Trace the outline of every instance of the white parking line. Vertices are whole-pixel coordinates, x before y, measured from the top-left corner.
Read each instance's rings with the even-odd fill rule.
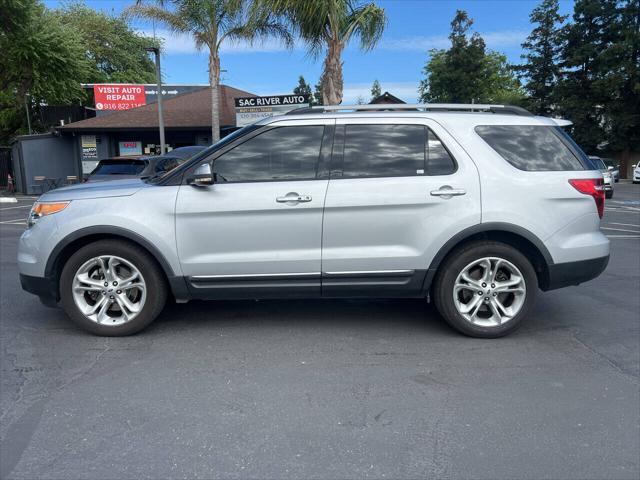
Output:
[[[636,233],[640,234],[640,231],[638,230],[631,230],[627,229],[615,228],[601,227],[602,230],[607,230],[620,231],[625,232]]]
[[[625,226],[636,227],[640,228],[640,225],[633,224],[629,224],[616,222],[610,222],[607,224],[612,225],[620,225]]]
[[[22,206],[18,206],[10,207],[0,208],[0,211],[10,210],[17,209],[27,208],[31,208],[32,205],[26,205]]]
[[[26,225],[26,221],[23,219],[11,219],[13,220],[0,221],[0,224],[15,225]]]

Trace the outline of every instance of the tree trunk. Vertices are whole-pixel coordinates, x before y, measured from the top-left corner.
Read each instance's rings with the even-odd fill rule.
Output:
[[[619,165],[619,178],[623,178],[625,179],[629,178],[628,173],[631,169],[631,178],[633,178],[633,168],[630,169],[629,166],[631,162],[631,152],[629,148],[625,148],[621,153]]]
[[[211,144],[216,142],[220,139],[219,100],[219,86],[220,64],[220,60],[216,52],[212,50],[209,56],[209,78],[211,93],[212,132]]]
[[[324,105],[338,105],[342,102],[343,94],[343,77],[342,68],[343,64],[341,57],[344,46],[341,42],[336,41],[329,42],[327,54],[324,63],[323,73],[321,79],[323,98]]]

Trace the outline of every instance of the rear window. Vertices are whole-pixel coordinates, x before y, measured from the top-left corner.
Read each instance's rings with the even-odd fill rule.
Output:
[[[138,160],[111,160],[107,161],[101,161],[91,175],[138,175],[143,171],[146,165],[144,161]]]
[[[567,134],[558,127],[529,125],[525,126],[511,125],[486,125],[476,127],[475,130],[478,135],[509,163],[520,170],[531,171],[567,171],[584,170],[588,164],[586,156]]]

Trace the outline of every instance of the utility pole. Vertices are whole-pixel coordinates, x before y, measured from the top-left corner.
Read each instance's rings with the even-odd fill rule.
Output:
[[[157,82],[157,100],[158,108],[159,130],[161,148],[160,153],[161,155],[166,152],[165,135],[163,114],[162,107],[162,86],[160,62],[160,53],[159,48],[155,47],[148,47],[145,51],[154,53],[155,57],[155,61]]]

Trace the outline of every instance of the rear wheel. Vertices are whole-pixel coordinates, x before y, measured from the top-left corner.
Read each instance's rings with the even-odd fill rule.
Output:
[[[154,320],[161,311],[166,301],[167,291],[163,275],[153,259],[146,251],[134,244],[116,240],[104,240],[87,245],[79,250],[68,260],[63,269],[60,280],[60,289],[61,303],[68,316],[82,328],[95,334],[107,336],[120,336],[133,334],[141,330]]]
[[[483,338],[493,338],[507,335],[518,328],[533,306],[537,292],[537,279],[535,271],[526,257],[513,247],[502,243],[490,241],[473,242],[449,255],[440,268],[434,284],[434,300],[439,312],[450,325],[466,335]]]

